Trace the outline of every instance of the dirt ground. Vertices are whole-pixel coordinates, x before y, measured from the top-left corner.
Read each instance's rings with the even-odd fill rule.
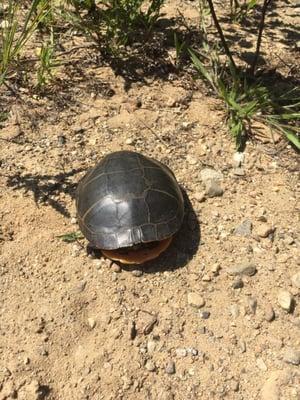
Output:
[[[156,55],[153,48],[152,63],[140,63],[131,71],[98,61],[88,48],[72,54],[71,63],[58,73],[64,85],[54,87],[44,96],[35,94],[25,85],[18,88],[19,95],[15,97],[8,89],[1,88],[1,100],[10,112],[10,118],[2,124],[1,136],[0,213],[0,399],[107,400],[185,400],[189,399],[278,400],[300,400],[300,274],[299,165],[296,152],[282,139],[275,144],[267,137],[248,142],[244,156],[238,155],[225,125],[222,105],[200,81],[194,82],[187,72],[178,72],[172,67],[174,52],[171,48]],[[77,182],[104,154],[121,149],[134,150],[162,161],[172,169],[186,193],[186,215],[182,229],[162,257],[142,267],[122,268],[94,254],[87,254],[85,241],[66,243],[56,236],[78,230],[74,199]],[[263,49],[265,64],[275,68],[288,79],[300,73],[294,35],[296,2],[281,2],[270,17]],[[164,9],[166,16],[178,17],[178,9],[193,26],[199,24],[196,1],[168,1]],[[217,176],[218,193],[208,193],[207,174]],[[251,32],[240,32],[239,40],[251,41]],[[66,44],[71,48],[82,39],[75,37]]]

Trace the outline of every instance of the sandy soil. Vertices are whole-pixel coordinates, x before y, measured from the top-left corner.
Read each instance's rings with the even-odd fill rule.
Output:
[[[299,166],[296,153],[281,139],[275,145],[268,137],[248,143],[243,160],[239,159],[225,125],[222,105],[200,81],[194,82],[188,71],[178,72],[174,69],[172,49],[162,51],[145,65],[141,60],[130,72],[97,61],[89,48],[74,53],[74,60],[57,74],[61,84],[50,89],[46,96],[35,94],[25,84],[19,88],[19,97],[15,97],[5,88],[1,88],[1,100],[10,113],[10,118],[2,124],[1,134],[0,217],[0,399],[110,400],[123,399],[184,400],[188,399],[281,400],[300,400],[300,337]],[[77,182],[104,154],[120,149],[134,150],[158,159],[171,167],[187,196],[185,221],[173,244],[160,259],[140,268],[122,268],[86,251],[86,242],[66,243],[56,236],[77,230],[74,196]],[[269,22],[263,53],[266,64],[273,66],[287,78],[298,74],[295,39],[292,35],[296,6],[295,2],[281,2]],[[192,24],[197,25],[196,1],[170,2],[165,7],[166,16],[178,16],[178,8]],[[219,194],[211,193],[205,174],[217,174]],[[70,48],[83,39],[75,37],[67,44]],[[250,41],[251,37],[247,30],[239,33]]]

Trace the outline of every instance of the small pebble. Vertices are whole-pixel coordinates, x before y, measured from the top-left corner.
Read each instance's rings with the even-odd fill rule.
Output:
[[[233,318],[237,318],[240,314],[239,308],[237,304],[232,304],[229,309],[230,314]]]
[[[243,164],[245,156],[243,152],[236,152],[235,154],[234,152],[233,159],[233,166],[236,168],[241,167],[242,163]]]
[[[88,317],[88,324],[91,329],[92,329],[96,326],[96,322],[95,319],[90,317],[89,319]]]
[[[223,174],[211,168],[205,168],[201,170],[200,175],[202,182],[206,183],[210,181],[217,181],[217,182],[223,179]]]
[[[166,366],[165,369],[166,373],[172,375],[170,374],[175,374],[176,369],[175,368],[175,363],[173,361],[169,361]]]
[[[238,236],[247,237],[251,235],[252,229],[252,222],[249,220],[244,220],[240,225],[235,228],[234,233],[234,234]]]
[[[198,351],[196,348],[188,348],[187,351],[189,353],[193,356],[197,356],[199,352]]]
[[[266,238],[272,233],[275,231],[275,227],[273,227],[265,223],[264,223],[257,227],[256,230],[255,234],[262,238]]]
[[[205,194],[204,190],[203,192],[198,192],[194,193],[194,196],[195,200],[196,200],[201,203],[202,202],[204,202],[206,197]]]
[[[292,285],[299,289],[300,289],[300,272],[298,272],[292,276],[291,279]]]
[[[198,160],[194,157],[192,155],[188,155],[186,158],[186,159],[190,165],[196,165],[198,162]]]
[[[255,298],[251,297],[248,300],[248,305],[251,313],[254,314],[256,313],[257,304],[257,300]]]
[[[239,168],[234,168],[233,170],[233,174],[237,176],[245,176],[245,170],[243,168],[237,167]]]
[[[230,387],[231,385],[231,390],[235,392],[238,392],[239,390],[239,382],[234,380],[232,381]]]
[[[205,305],[205,301],[203,298],[203,297],[196,293],[192,292],[191,292],[189,293],[188,294],[188,304],[193,307],[198,308],[200,308],[204,306]]]
[[[292,348],[287,348],[283,356],[283,360],[287,363],[295,365],[300,365],[300,351]]]
[[[131,272],[133,276],[137,277],[141,277],[143,275],[143,271],[141,270],[132,270]]]
[[[224,192],[224,191],[219,184],[219,183],[213,180],[214,181],[209,181],[206,185],[206,190],[205,192],[206,196],[210,198],[222,196]]]
[[[255,264],[251,262],[242,262],[238,264],[237,264],[234,266],[227,269],[228,274],[231,275],[235,276],[236,275],[240,275],[253,276],[256,272],[257,270]]]
[[[208,311],[199,311],[199,316],[203,319],[208,319],[210,316],[210,312]]]
[[[111,268],[112,272],[119,273],[120,273],[122,269],[121,268],[118,264],[112,263]]]
[[[239,289],[244,287],[244,283],[242,279],[241,278],[237,278],[232,284],[232,288],[235,289]]]
[[[271,304],[268,304],[266,307],[264,315],[266,321],[271,322],[275,319],[275,313],[273,308]]]
[[[147,343],[147,350],[149,354],[155,353],[154,352],[156,348],[156,342],[152,340],[149,340]]]
[[[154,372],[156,370],[156,366],[152,360],[148,360],[145,365],[145,368],[150,372]]]
[[[176,356],[182,358],[187,356],[187,350],[183,348],[177,348],[176,351]]]
[[[292,308],[294,300],[293,295],[289,292],[286,290],[280,290],[277,297],[278,303],[282,309],[283,309],[288,312],[290,312]]]
[[[267,366],[262,358],[257,358],[256,363],[257,367],[262,371],[266,372],[268,370]]]

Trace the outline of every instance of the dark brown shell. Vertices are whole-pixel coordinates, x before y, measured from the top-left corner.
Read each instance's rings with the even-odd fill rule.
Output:
[[[120,151],[109,154],[105,157],[92,169],[88,172],[80,182],[77,191],[76,202],[79,225],[82,232],[92,245],[101,249],[116,249],[154,241],[159,241],[171,236],[179,229],[182,223],[184,212],[184,203],[181,190],[172,171],[160,162],[137,153],[128,151]]]

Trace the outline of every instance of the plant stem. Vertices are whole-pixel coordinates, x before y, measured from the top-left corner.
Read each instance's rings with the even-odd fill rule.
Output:
[[[218,32],[223,46],[226,54],[236,72],[237,68],[225,38],[221,27],[217,18],[212,0],[207,0],[210,10],[214,23]]]
[[[257,63],[260,51],[260,49],[262,38],[263,31],[265,24],[265,17],[267,9],[267,8],[272,1],[273,0],[264,0],[262,11],[262,13],[259,27],[259,31],[257,41],[256,49],[255,54],[250,70],[250,74],[253,76],[255,72],[255,70]]]

